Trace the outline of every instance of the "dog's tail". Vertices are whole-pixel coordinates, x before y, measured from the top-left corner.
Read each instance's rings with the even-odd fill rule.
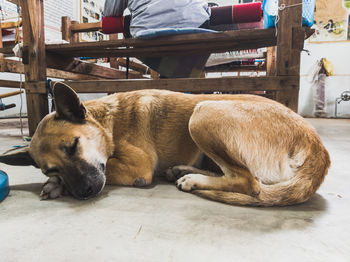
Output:
[[[260,183],[261,190],[259,195],[255,197],[240,193],[211,190],[194,190],[193,193],[204,198],[225,203],[234,205],[249,206],[284,206],[302,203],[308,200],[316,191],[322,183],[330,165],[330,160],[328,152],[326,150],[322,150],[317,154],[308,158],[304,163],[296,172],[294,177],[289,180],[272,185],[268,185]]]

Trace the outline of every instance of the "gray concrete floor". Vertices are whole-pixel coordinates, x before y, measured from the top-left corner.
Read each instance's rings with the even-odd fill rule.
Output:
[[[332,166],[324,183],[316,195],[308,202],[302,205],[282,208],[255,208],[231,206],[202,199],[190,194],[178,191],[175,186],[162,181],[157,181],[153,187],[146,189],[107,187],[99,197],[88,201],[80,201],[67,197],[51,201],[38,201],[41,185],[46,179],[37,169],[30,167],[14,167],[0,164],[0,168],[9,174],[11,189],[10,195],[0,205],[0,261],[161,261],[330,261],[350,261],[350,120],[308,119],[317,130],[331,155]],[[0,123],[0,152],[4,151],[10,147],[21,143],[17,121],[2,121]]]

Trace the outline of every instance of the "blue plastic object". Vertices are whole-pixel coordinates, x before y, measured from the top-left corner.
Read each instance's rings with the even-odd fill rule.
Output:
[[[279,1],[277,0],[264,0],[263,3],[262,7],[264,15],[263,14],[264,22],[264,28],[270,28],[275,27],[275,22],[278,11]],[[315,0],[303,0],[302,11],[302,25],[311,27],[314,23]],[[285,7],[288,8],[294,8],[292,7]]]
[[[0,170],[0,202],[8,195],[9,191],[9,186],[8,177],[6,173]]]

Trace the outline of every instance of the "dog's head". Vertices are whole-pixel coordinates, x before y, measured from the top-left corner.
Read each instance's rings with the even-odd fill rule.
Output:
[[[62,179],[68,190],[75,198],[82,199],[87,199],[96,195],[103,189],[106,179],[104,174],[107,161],[111,153],[112,143],[111,137],[106,131],[95,119],[82,103],[76,93],[69,87],[62,83],[56,83],[54,87],[54,97],[57,111],[45,116],[39,124],[30,144],[29,148],[15,153],[0,156],[0,161],[12,165],[34,165],[40,168],[46,176],[58,176]]]

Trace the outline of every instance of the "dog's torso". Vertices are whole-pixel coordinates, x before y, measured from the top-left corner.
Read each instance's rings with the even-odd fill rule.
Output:
[[[250,103],[259,102],[273,102],[262,97],[247,95],[224,95],[218,94],[194,95],[161,90],[143,90],[133,92],[119,93],[96,100],[86,102],[85,105],[98,121],[102,123],[112,132],[114,145],[114,156],[118,157],[119,154],[123,154],[123,145],[127,142],[139,148],[142,148],[155,158],[157,163],[155,172],[159,173],[172,166],[179,165],[193,165],[201,156],[200,151],[192,139],[189,130],[188,123],[197,104],[204,101],[230,100],[235,101],[246,101]]]

